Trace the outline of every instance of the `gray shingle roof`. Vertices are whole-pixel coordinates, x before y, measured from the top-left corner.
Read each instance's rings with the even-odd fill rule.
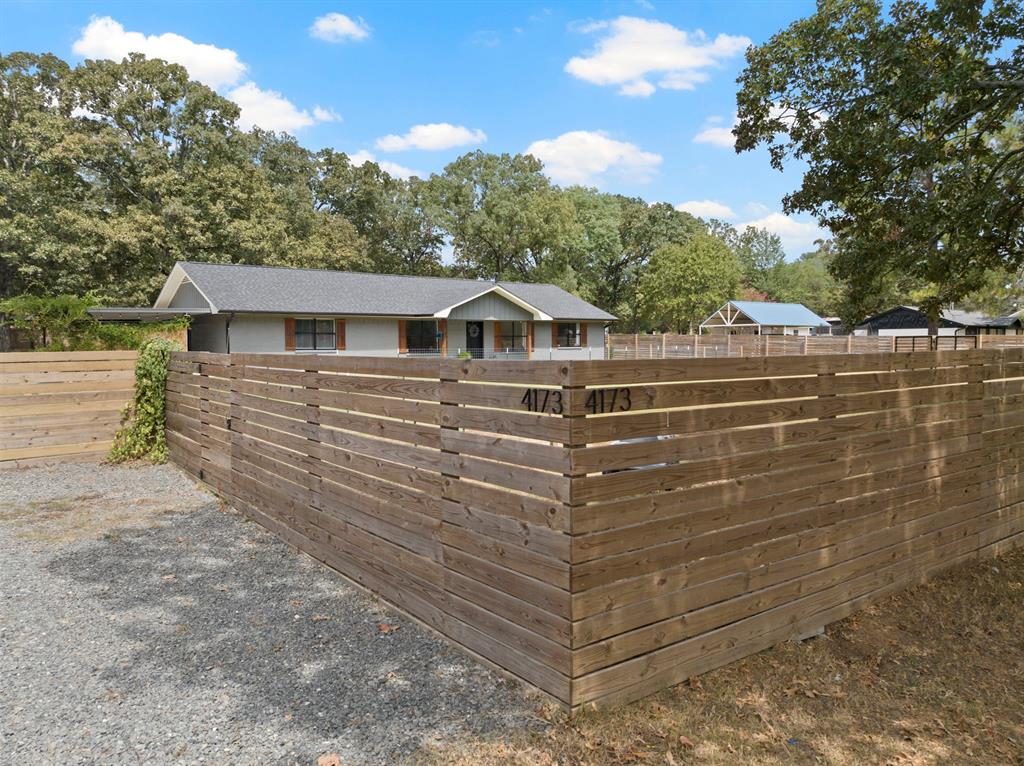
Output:
[[[373,274],[367,273],[192,262],[178,262],[186,275],[220,312],[285,313],[310,313],[373,316],[430,316],[449,307],[475,297],[490,288],[494,283],[476,280]],[[612,321],[616,317],[553,285],[510,282],[498,282],[499,286],[539,310],[557,319]]]

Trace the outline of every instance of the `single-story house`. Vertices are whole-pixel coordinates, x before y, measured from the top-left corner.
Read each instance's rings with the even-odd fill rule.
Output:
[[[701,333],[716,334],[795,335],[830,334],[830,327],[827,321],[802,304],[736,300],[727,302],[701,323],[700,327]]]
[[[604,358],[604,328],[616,317],[553,285],[225,264],[177,262],[152,308],[95,308],[89,312],[101,321],[150,321],[186,315],[192,318],[187,340],[189,351],[279,353],[283,352],[387,356],[414,355],[471,356],[477,358],[564,359]]]
[[[1005,334],[1024,334],[1024,311],[997,317],[989,317],[982,313],[950,309],[943,309],[940,313],[938,332],[939,336]],[[875,315],[865,320],[854,329],[856,335],[902,336],[921,336],[929,334],[927,316],[916,307],[901,305]]]

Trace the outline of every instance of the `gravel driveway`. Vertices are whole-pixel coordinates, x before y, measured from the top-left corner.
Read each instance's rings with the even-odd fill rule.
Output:
[[[337,753],[340,764],[387,764],[419,759],[417,752],[466,735],[495,734],[515,727],[544,725],[534,714],[538,700],[469,659],[307,557],[291,551],[262,528],[227,509],[173,467],[68,466],[0,472],[0,762],[7,764],[313,764],[320,755]]]

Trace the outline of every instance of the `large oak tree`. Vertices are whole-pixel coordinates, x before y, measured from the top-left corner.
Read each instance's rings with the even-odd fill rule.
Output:
[[[808,164],[801,187],[784,198],[786,212],[809,211],[834,232],[838,247],[831,266],[855,305],[869,307],[873,297],[896,282],[904,290],[929,287],[923,303],[934,324],[941,306],[978,288],[991,270],[1012,270],[1024,263],[1024,143],[1021,132],[1024,97],[1024,6],[1017,0],[897,0],[885,11],[877,0],[819,0],[816,12],[748,51],[738,99],[737,152],[765,144],[777,169],[793,157]]]

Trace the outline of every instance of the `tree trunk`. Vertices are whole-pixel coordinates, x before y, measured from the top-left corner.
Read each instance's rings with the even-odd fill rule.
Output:
[[[938,350],[938,338],[939,322],[941,307],[937,300],[929,300],[925,306],[925,313],[928,326],[929,348],[932,350]]]

